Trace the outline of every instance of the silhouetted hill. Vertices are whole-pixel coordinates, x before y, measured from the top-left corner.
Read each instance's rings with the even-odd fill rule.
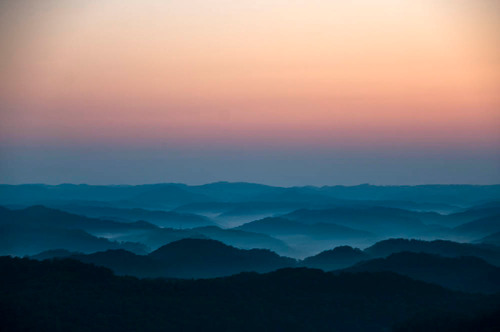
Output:
[[[297,209],[297,206],[308,205],[310,204],[305,204],[289,202],[246,202],[242,203],[236,203],[232,204],[231,208],[221,213],[218,217],[223,218],[243,216],[247,216],[268,214],[274,214],[291,212]]]
[[[325,195],[318,191],[308,187],[293,187],[289,188],[277,188],[273,190],[266,193],[261,193],[252,200],[257,200],[267,202],[276,202],[307,203],[317,205],[322,205],[331,203],[335,203],[338,199],[327,195]]]
[[[114,276],[111,271],[72,260],[37,261],[2,257],[0,261],[0,320],[7,331],[160,331],[333,331],[387,331],[393,326],[408,320],[423,311],[431,313],[441,311],[459,314],[484,312],[492,307],[486,296],[470,295],[450,291],[438,286],[390,273],[333,274],[311,269],[285,269],[266,274],[246,273],[230,277],[204,280],[139,280],[134,278]]]
[[[321,269],[325,271],[330,271],[339,269],[347,267],[364,260],[370,259],[372,257],[359,249],[348,246],[340,246],[330,250],[324,251],[314,256],[308,257],[303,260],[299,265],[311,268],[317,268]]]
[[[219,214],[225,211],[227,211],[238,205],[238,203],[220,202],[212,201],[207,202],[191,203],[182,205],[174,209],[174,211],[184,213],[207,214]]]
[[[500,325],[500,309],[496,308],[495,310],[493,305],[492,308],[480,313],[459,313],[441,312],[422,314],[416,316],[411,319],[396,325],[392,332],[419,332],[423,331],[430,332],[440,332],[444,331],[461,332],[497,332]]]
[[[146,255],[137,255],[125,250],[106,250],[108,251],[98,252],[86,255],[82,254],[68,256],[69,258],[78,260],[85,263],[90,263],[98,266],[102,266],[110,269],[115,273],[119,275],[125,275],[139,277],[170,277],[169,268],[172,268],[165,262],[160,262],[151,258]]]
[[[244,250],[225,245],[221,242],[213,240],[193,239],[183,239],[166,245],[149,254],[148,257],[163,262],[168,268],[167,276],[171,277],[204,278],[229,275],[245,271],[266,272],[293,265],[295,264],[295,260],[286,257],[282,257],[271,251],[263,249],[258,249]]]
[[[412,252],[434,254],[450,257],[471,256],[477,257],[483,259],[491,264],[500,265],[500,251],[496,250],[492,247],[482,246],[466,243],[460,243],[449,241],[439,240],[431,241],[427,241],[411,239],[390,239],[381,241],[366,249],[364,251],[374,257],[385,257],[397,252]]]
[[[279,236],[292,235],[300,235],[312,237],[318,239],[341,239],[364,238],[369,238],[374,236],[372,233],[334,224],[321,223],[309,224],[305,224],[293,220],[282,218],[272,218],[270,217],[250,222],[235,228],[235,229]]]
[[[29,224],[23,225],[5,224],[0,226],[0,255],[14,255],[19,256],[36,254],[46,250],[57,249],[63,249],[87,253],[106,250],[123,248],[138,253],[144,253],[149,249],[142,244],[129,242],[116,242],[103,238],[96,237],[82,230],[47,227],[43,227]]]
[[[282,268],[296,265],[296,260],[280,256],[271,251],[262,249],[245,250],[226,245],[218,241],[206,239],[183,239],[167,244],[147,255],[139,255],[123,250],[110,250],[88,254],[81,254],[61,255],[61,257],[69,257],[80,261],[110,268],[117,274],[144,277],[189,278],[205,278],[231,275],[243,272],[267,272]],[[51,252],[33,256],[42,258],[49,256]],[[49,258],[57,258],[56,254]]]
[[[148,255],[138,255],[125,250],[109,250],[87,254],[76,253],[63,250],[46,251],[30,257],[39,260],[55,258],[69,258],[109,268],[117,274],[141,277],[188,278],[205,278],[232,275],[243,272],[267,272],[282,268],[296,265],[296,260],[279,256],[273,252],[261,249],[243,250],[235,248],[214,240],[190,239],[183,239],[164,246]]]
[[[489,264],[483,260],[475,257],[466,257],[450,258],[431,254],[407,252],[401,252],[390,255],[386,258],[374,259],[361,262],[344,270],[350,272],[376,272],[389,271],[408,276],[415,279],[433,283],[449,288],[461,291],[470,292],[477,292],[494,293],[500,291],[500,268]]]

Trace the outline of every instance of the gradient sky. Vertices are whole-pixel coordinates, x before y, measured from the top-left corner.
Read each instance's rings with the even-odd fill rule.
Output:
[[[106,184],[112,183],[246,181],[283,185],[326,184],[347,184],[500,183],[500,6],[496,0],[364,0],[340,1],[242,0],[192,1],[129,0],[5,0],[0,3],[0,183],[63,182]]]

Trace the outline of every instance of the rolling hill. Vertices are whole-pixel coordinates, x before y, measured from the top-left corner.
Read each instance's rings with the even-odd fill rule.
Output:
[[[391,255],[385,258],[376,259],[364,261],[357,264],[344,270],[348,272],[377,272],[388,271],[393,272],[410,277],[414,279],[434,283],[452,289],[467,292],[474,292],[495,293],[500,291],[500,268],[489,264],[483,260],[475,257],[455,257],[453,258],[430,254],[409,252],[399,252]]]

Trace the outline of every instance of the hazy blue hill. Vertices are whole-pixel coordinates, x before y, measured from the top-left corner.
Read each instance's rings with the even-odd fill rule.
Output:
[[[40,202],[54,200],[64,200],[124,201],[137,199],[143,203],[168,204],[183,202],[185,204],[195,201],[262,201],[261,197],[266,197],[266,201],[280,201],[284,200],[301,201],[313,200],[320,201],[344,200],[367,201],[405,201],[420,204],[460,204],[466,206],[476,205],[483,202],[500,200],[500,185],[483,186],[465,185],[434,185],[412,186],[381,186],[363,185],[355,186],[293,187],[289,188],[275,187],[251,183],[239,183],[219,182],[200,186],[189,186],[182,184],[157,184],[132,186],[126,185],[104,186],[66,184],[53,186],[40,184],[18,185],[0,185],[0,204],[12,204]]]
[[[362,200],[399,200],[430,203],[459,204],[468,206],[477,204],[483,202],[498,200],[500,197],[500,185],[490,185],[486,186],[480,185],[429,185],[407,186],[377,186],[365,184],[357,186],[327,186],[321,187],[321,191],[336,198]]]
[[[0,261],[0,320],[6,330],[11,331],[140,331],[321,331],[389,331],[392,326],[407,321],[423,311],[429,314],[443,312],[452,313],[458,316],[481,313],[491,307],[489,297],[459,293],[392,273],[344,273],[337,275],[311,269],[285,269],[266,274],[246,273],[230,277],[204,280],[142,280],[126,277],[116,277],[108,270],[72,260],[37,261],[2,257]]]
[[[322,205],[330,203],[335,203],[338,199],[320,193],[315,190],[311,190],[306,187],[294,187],[290,188],[278,188],[271,192],[263,194],[257,196],[252,200],[256,200],[266,202],[278,202],[301,203],[305,203],[317,205]]]
[[[293,250],[288,245],[282,241],[265,234],[232,229],[224,229],[214,226],[208,226],[204,227],[193,228],[192,231],[203,235],[211,239],[216,240],[235,247],[243,249],[251,249],[255,248],[268,249],[283,255],[288,255],[293,254]]]
[[[12,210],[0,207],[0,224],[4,225],[9,224],[21,226],[29,226],[46,227],[70,229],[80,229],[92,233],[105,233],[133,231],[153,229],[158,227],[143,221],[130,223],[122,223],[114,221],[90,218],[53,209],[42,206],[34,206],[23,209],[17,210]]]
[[[311,207],[311,203],[305,202],[273,202],[251,201],[240,202],[220,203],[215,202],[197,203],[190,204],[178,207],[175,211],[203,214],[211,217],[219,224],[225,227],[234,227],[257,219],[291,212],[299,208]]]
[[[500,215],[500,207],[495,203],[491,203],[489,204],[483,205],[457,213],[451,214],[447,216],[448,222],[450,226],[457,226],[480,219],[491,217],[496,215]]]
[[[185,204],[196,202],[203,202],[213,200],[208,196],[192,192],[188,190],[186,186],[170,185],[164,184],[166,185],[156,185],[151,189],[129,198],[126,200],[139,206],[173,208]]]
[[[36,254],[46,250],[57,249],[63,249],[87,253],[111,249],[117,249],[121,248],[140,253],[144,253],[148,250],[146,246],[138,243],[125,243],[110,241],[106,239],[96,237],[82,230],[47,227],[43,227],[34,225],[23,225],[5,224],[0,226],[0,255],[14,255],[19,256]]]
[[[278,236],[297,235],[309,236],[318,239],[336,239],[369,238],[374,236],[372,233],[334,224],[321,223],[309,224],[304,224],[300,222],[279,217],[270,217],[250,222],[235,228],[239,230],[261,233]]]
[[[125,185],[113,186],[99,186],[82,184],[78,185],[72,184],[51,185],[35,184],[27,184],[25,185],[0,185],[0,203],[5,204],[24,203],[55,200],[82,200],[109,201],[124,200],[150,190],[156,186],[161,186],[161,184],[155,185],[129,186]]]
[[[359,249],[348,246],[340,246],[330,250],[324,251],[314,256],[308,257],[303,260],[299,265],[312,268],[318,268],[326,271],[330,271],[339,269],[347,267],[364,260],[370,259],[371,256]]]
[[[473,331],[478,332],[497,332],[500,325],[500,308],[496,308],[493,306],[480,313],[468,313],[438,312],[425,315],[423,314],[418,315],[402,323],[398,324],[394,327],[393,332],[419,332],[423,331],[430,332],[440,332],[444,331],[461,332],[469,332]]]
[[[422,223],[418,217],[419,213],[404,210],[381,207],[370,207],[368,208],[339,208],[318,210],[302,209],[283,216],[285,218],[290,219],[309,224],[318,223],[330,223],[367,231],[380,235],[388,236],[403,235],[407,236],[409,234],[426,230],[428,227]]]
[[[310,203],[286,202],[245,202],[241,203],[237,203],[233,204],[231,208],[224,211],[218,217],[234,217],[251,215],[274,214],[291,212],[302,206],[310,206]]]
[[[113,219],[115,218],[122,221],[129,221],[144,220],[161,227],[180,228],[189,228],[213,225],[212,221],[205,217],[193,214],[181,213],[171,211],[153,210],[149,210],[138,208],[131,208],[131,209],[100,206],[82,205],[73,204],[69,205],[58,206],[59,209],[69,212],[90,217],[105,219]]]
[[[158,228],[149,230],[137,232],[128,233],[124,235],[118,236],[114,239],[121,241],[127,241],[143,243],[153,250],[155,250],[164,245],[172,242],[187,238],[191,238],[206,239],[206,236],[193,230],[189,229]]]
[[[491,201],[484,203],[480,204],[475,206],[468,210],[481,209],[485,209],[492,208],[492,209],[496,208],[500,208],[500,200],[493,200],[495,201]]]
[[[130,241],[143,243],[154,250],[168,243],[187,238],[214,239],[239,248],[248,249],[258,248],[269,249],[284,254],[292,254],[293,250],[285,243],[268,235],[229,229],[223,229],[216,226],[206,226],[189,229],[160,228],[147,231],[138,232],[116,237],[117,240],[124,241]]]
[[[65,258],[69,257],[73,255],[78,255],[83,253],[79,252],[75,252],[64,249],[53,249],[51,250],[47,250],[39,253],[35,255],[31,255],[30,257],[31,259],[42,260],[57,258]]]
[[[499,246],[500,248],[500,232],[496,232],[473,242],[478,243],[480,243],[490,245]]]
[[[376,272],[389,271],[408,276],[415,279],[433,283],[456,290],[468,292],[476,292],[495,293],[500,291],[500,268],[489,264],[483,260],[476,257],[463,257],[453,258],[423,253],[401,252],[390,255],[386,258],[375,259],[361,262],[351,267],[344,270],[350,272]]]
[[[178,207],[173,210],[173,211],[184,213],[207,214],[205,213],[214,214],[219,214],[223,212],[227,211],[233,208],[233,207],[239,203],[219,202],[210,201],[208,202],[202,202],[185,204]]]
[[[482,246],[466,243],[461,243],[450,241],[441,240],[429,241],[410,239],[390,239],[378,242],[372,246],[365,249],[365,252],[375,257],[385,257],[397,252],[412,252],[434,254],[450,257],[471,256],[477,257],[483,259],[489,263],[499,266],[500,264],[500,251],[488,246]]]
[[[269,192],[276,191],[279,187],[275,187],[266,185],[243,182],[226,182],[222,181],[198,186],[189,186],[190,191],[210,197],[215,201],[232,202],[238,202],[250,200],[254,197]]]
[[[194,239],[184,239],[170,243],[150,253],[147,257],[163,262],[168,268],[167,274],[169,277],[190,278],[205,278],[229,275],[245,271],[266,272],[289,266],[295,265],[295,260],[285,257],[280,256],[270,250],[258,249],[244,250],[235,248],[214,240]]]
[[[452,230],[453,233],[465,236],[472,238],[475,238],[488,235],[496,232],[500,232],[500,214],[491,216],[480,219],[467,223],[461,225],[457,227]]]

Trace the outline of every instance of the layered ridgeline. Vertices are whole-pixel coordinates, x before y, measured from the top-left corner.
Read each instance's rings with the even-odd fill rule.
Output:
[[[488,328],[492,331],[498,322],[500,303],[498,296],[473,295],[448,290],[438,286],[391,273],[342,273],[337,275],[309,269],[284,269],[266,274],[247,273],[223,278],[199,280],[139,280],[134,278],[114,276],[111,271],[72,260],[37,261],[2,257],[0,261],[0,309],[0,320],[4,329],[10,331],[64,331],[68,330],[115,331],[257,331],[330,331],[333,327],[339,331],[387,331],[394,327],[408,331],[415,327],[428,325],[429,321],[441,321],[440,330],[444,331],[456,321],[450,317],[466,322],[480,322],[484,332]]]
[[[70,258],[93,264],[110,268],[117,274],[144,277],[189,278],[208,278],[231,275],[246,271],[259,272],[269,272],[282,268],[296,266],[296,259],[280,256],[270,250],[260,249],[252,249],[248,250],[240,249],[226,245],[219,241],[204,239],[183,239],[163,246],[147,255],[138,255],[125,250],[111,250],[89,254],[85,254],[59,250],[46,251],[32,257],[38,259],[61,258]]]
[[[10,331],[98,330],[185,331],[285,330],[342,331],[448,331],[473,330],[497,327],[500,304],[500,250],[498,239],[500,224],[499,186],[451,186],[379,187],[375,186],[282,188],[244,183],[216,183],[202,186],[175,184],[132,186],[41,185],[0,186],[0,219],[0,255],[22,256],[29,255],[36,260],[0,257],[0,326]]]
[[[248,183],[219,182],[198,186],[190,186],[182,184],[160,184],[129,186],[125,185],[115,186],[101,186],[65,184],[54,186],[38,184],[32,185],[0,185],[0,203],[5,204],[28,204],[59,201],[101,201],[111,203],[118,202],[130,204],[165,205],[171,206],[201,202],[303,202],[302,204],[316,205],[337,203],[344,204],[373,205],[399,207],[405,209],[426,210],[430,211],[449,210],[466,206],[471,206],[494,201],[500,201],[500,185],[481,186],[477,185],[431,185],[409,186],[376,186],[370,185],[348,186],[330,186],[316,187],[312,186],[287,188]]]
[[[41,206],[33,206],[22,209],[14,209],[0,208],[0,235],[4,240],[0,249],[2,254],[16,255],[35,254],[43,250],[64,249],[72,251],[89,252],[123,248],[139,253],[155,250],[167,243],[186,238],[208,238],[218,240],[230,245],[245,249],[259,248],[270,249],[282,255],[305,257],[302,244],[315,246],[310,252],[333,248],[341,244],[349,243],[355,246],[364,246],[372,244],[382,237],[366,229],[375,231],[385,228],[401,229],[409,225],[431,229],[436,225],[424,224],[420,219],[452,218],[453,215],[443,216],[433,213],[426,213],[387,208],[341,208],[322,210],[299,210],[281,217],[270,217],[253,221],[231,229],[226,229],[216,226],[189,227],[197,216],[175,213],[173,215],[187,218],[182,228],[161,227],[147,221],[120,221],[92,218]],[[437,232],[469,234],[472,243],[479,244],[490,236],[494,240],[494,234],[500,231],[500,221],[497,214],[468,222],[452,228],[439,228]],[[496,264],[495,258],[490,258],[488,252],[496,250],[482,246],[470,246],[457,244],[457,248],[474,248],[484,253],[472,253]],[[171,216],[170,212],[135,210],[140,216],[150,214]],[[207,217],[199,217],[208,223],[212,223]],[[400,242],[402,246],[409,250],[405,242]],[[112,209],[110,210],[129,211],[126,209]],[[468,250],[462,253],[469,256]],[[418,219],[419,214],[425,216]],[[418,242],[412,241],[412,246]]]
[[[90,252],[122,248],[141,253],[157,249],[167,243],[185,238],[211,238],[242,249],[263,248],[275,251],[279,254],[303,258],[311,254],[345,244],[362,247],[368,246],[383,238],[395,233],[400,234],[406,232],[406,237],[412,237],[416,234],[432,233],[449,235],[454,239],[470,238],[472,243],[480,243],[484,237],[488,242],[488,236],[500,231],[500,221],[497,214],[468,222],[453,228],[422,223],[421,219],[431,222],[443,218],[453,218],[453,215],[442,216],[436,213],[406,211],[398,209],[373,207],[367,208],[341,208],[322,210],[298,210],[280,217],[269,217],[249,222],[231,229],[215,226],[209,218],[185,213],[136,209],[98,208],[92,211],[112,211],[139,216],[153,215],[163,219],[163,225],[169,217],[171,222],[180,224],[180,228],[161,227],[157,218],[153,222],[141,220],[133,221],[133,217],[110,220],[88,217],[41,206],[33,206],[22,209],[12,209],[0,208],[0,235],[4,240],[0,250],[1,254],[19,255],[34,254],[44,250],[65,249],[73,251]],[[211,226],[192,227],[200,222]],[[468,220],[463,215],[466,211],[460,215],[461,220]]]
[[[192,225],[191,216],[181,215],[190,219],[184,223],[183,227],[178,229],[163,227],[145,221],[121,222],[110,220],[91,218],[41,206],[34,206],[22,209],[7,209],[0,206],[0,255],[33,255],[45,250],[63,249],[88,253],[110,249],[125,249],[137,253],[145,253],[158,248],[170,242],[188,238],[209,238],[223,241],[228,244],[247,249],[258,248],[265,248],[288,254],[293,253],[292,249],[282,241],[263,234],[225,229],[215,226],[187,228]],[[208,219],[200,217],[203,221]]]
[[[185,239],[170,243],[147,255],[139,255],[123,250],[111,250],[89,254],[75,253],[63,250],[47,251],[31,257],[40,260],[55,258],[69,258],[109,268],[119,275],[128,275],[141,277],[188,278],[208,278],[233,275],[242,272],[268,272],[287,267],[305,267],[321,269],[325,271],[342,270],[346,271],[393,272],[408,276],[415,279],[434,283],[452,289],[471,292],[495,293],[500,291],[500,267],[493,265],[491,261],[499,262],[500,248],[495,251],[478,246],[436,241],[432,242],[400,240],[396,239],[384,241],[364,251],[346,246],[335,248],[301,260],[297,260],[281,256],[271,251],[259,249],[246,250],[235,248],[214,240],[200,239]],[[390,246],[391,250],[379,250]],[[490,259],[489,263],[480,256]]]
[[[493,293],[500,292],[500,267],[494,266],[479,258],[473,257],[457,257],[453,258],[423,253],[402,252],[393,254],[386,258],[375,259],[364,261],[344,270],[350,272],[376,272],[389,271],[408,276],[414,279],[428,282],[440,285],[448,288],[466,292],[478,292]]]
[[[500,186],[373,186],[365,185],[349,187],[336,186],[332,187],[298,187],[286,188],[247,183],[233,183],[222,182],[198,186],[191,186],[180,184],[164,184],[135,186],[43,185],[0,185],[0,204],[16,209],[36,204],[91,218],[126,223],[144,221],[162,228],[185,229],[213,226],[224,228],[253,227],[245,224],[265,219],[269,222],[277,222],[269,218],[282,218],[288,220],[290,230],[293,221],[316,229],[308,230],[302,227],[303,234],[308,236],[309,245],[301,238],[296,238],[288,231],[286,239],[280,238],[289,247],[294,247],[296,257],[304,257],[333,247],[319,241],[339,239],[344,242],[335,242],[332,246],[343,245],[368,246],[379,240],[391,237],[406,237],[426,239],[446,239],[460,241],[477,241],[499,231],[498,225]],[[119,241],[137,241],[124,232],[123,239],[117,239],[117,232],[96,234]],[[154,239],[148,245],[153,250],[167,242],[154,241],[157,235],[142,236],[143,241],[149,238]],[[294,250],[278,249],[276,241],[272,249],[284,254],[293,254]],[[315,234],[330,234],[330,237],[316,237]],[[330,226],[323,232],[326,223],[339,227]],[[347,228],[358,232],[349,234]],[[220,239],[230,239],[221,235]],[[282,234],[271,235],[277,238]]]

